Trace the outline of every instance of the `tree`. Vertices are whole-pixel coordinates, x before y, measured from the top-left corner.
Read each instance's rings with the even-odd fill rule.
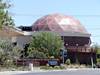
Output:
[[[5,66],[12,65],[13,64],[13,60],[14,62],[17,58],[21,57],[20,56],[21,49],[17,46],[13,46],[12,42],[8,39],[0,39],[0,64],[1,64]]]
[[[41,33],[37,33],[34,37],[33,35],[32,40],[31,42],[28,49],[28,56],[32,55],[31,56],[33,55],[34,57],[33,53],[34,55],[34,51],[38,53],[42,52],[45,56],[50,57],[51,56],[58,57],[59,55],[60,50],[63,46],[63,40],[62,42],[61,37],[55,34],[48,32],[39,32]]]
[[[99,63],[100,65],[100,46],[98,44],[94,44],[92,47],[92,49],[96,51],[96,59],[97,63]]]
[[[100,54],[100,46],[98,44],[94,44],[93,46],[92,44],[92,50],[93,48],[96,52],[96,54]]]
[[[13,19],[12,18],[8,13],[8,9],[11,5],[3,0],[0,0],[0,28],[4,27],[5,26],[14,26],[15,25]]]
[[[12,51],[11,54],[13,57],[12,56],[13,60],[19,59],[21,55],[21,51],[22,49],[20,47],[16,46],[14,46]]]

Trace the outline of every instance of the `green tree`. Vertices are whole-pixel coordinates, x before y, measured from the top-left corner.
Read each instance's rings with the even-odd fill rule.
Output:
[[[8,39],[0,39],[0,64],[4,64],[2,65],[6,66],[10,65],[9,66],[13,64],[13,60],[14,61],[20,57],[20,55],[21,49],[17,46],[13,46],[12,42]]]
[[[97,63],[99,63],[100,65],[100,46],[98,44],[94,44],[92,47],[92,49],[96,51],[96,59]]]
[[[14,26],[15,25],[13,19],[12,18],[8,13],[8,9],[9,9],[11,5],[7,2],[3,0],[0,0],[0,28],[4,27],[5,26]]]
[[[37,52],[38,50],[38,54],[40,52],[43,52],[44,55],[48,57],[52,56],[57,57],[59,56],[60,49],[63,47],[63,40],[62,42],[61,37],[56,34],[55,34],[48,32],[41,32],[37,33],[34,37],[33,35],[32,40],[29,46],[28,51],[29,57],[31,54],[31,57],[34,53],[34,51]]]
[[[93,46],[92,44],[92,50],[93,48],[96,52],[96,54],[100,54],[100,46],[98,44],[94,44]]]

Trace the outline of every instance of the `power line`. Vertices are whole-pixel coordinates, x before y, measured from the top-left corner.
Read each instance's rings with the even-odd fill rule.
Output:
[[[19,13],[10,13],[11,15],[16,16],[43,16],[45,14],[33,14],[27,13],[29,14]],[[96,14],[88,15],[79,15],[75,14],[77,15],[73,14],[75,15],[69,15],[68,13],[68,16],[72,16],[85,17],[100,17],[100,14],[94,15]]]

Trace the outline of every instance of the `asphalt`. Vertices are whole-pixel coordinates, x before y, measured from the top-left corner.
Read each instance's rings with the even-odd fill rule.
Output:
[[[100,69],[68,69],[64,70],[40,70],[26,71],[8,71],[0,72],[0,75],[100,75]]]

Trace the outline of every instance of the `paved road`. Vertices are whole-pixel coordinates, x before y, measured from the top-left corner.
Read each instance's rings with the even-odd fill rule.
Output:
[[[69,71],[58,71],[44,72],[32,72],[19,74],[13,74],[16,75],[100,75],[100,70],[71,70]]]

